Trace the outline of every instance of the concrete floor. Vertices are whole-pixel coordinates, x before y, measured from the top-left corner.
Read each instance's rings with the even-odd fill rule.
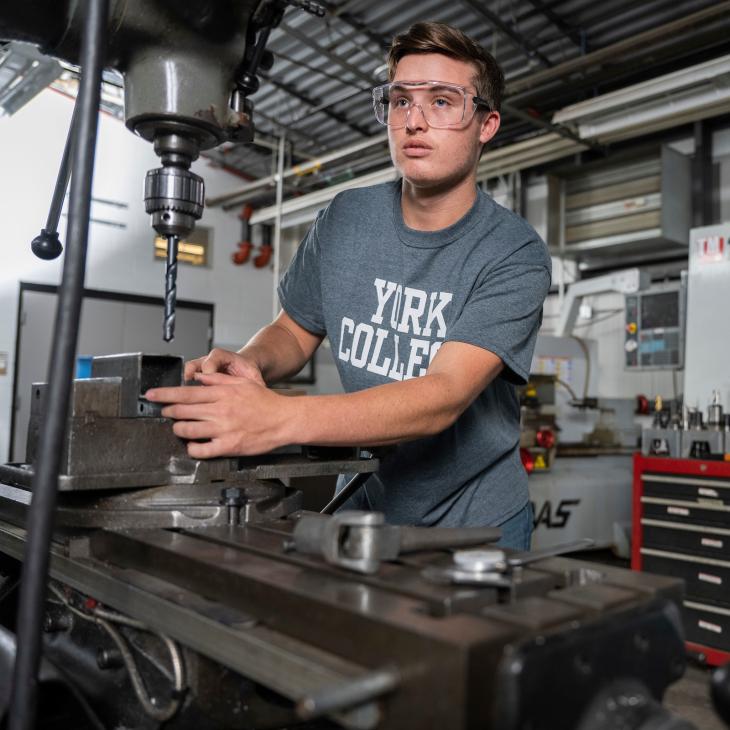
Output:
[[[670,688],[665,695],[664,704],[674,712],[695,725],[698,730],[727,730],[726,726],[713,710],[709,692],[712,668],[708,668],[694,664],[690,664],[684,677]]]

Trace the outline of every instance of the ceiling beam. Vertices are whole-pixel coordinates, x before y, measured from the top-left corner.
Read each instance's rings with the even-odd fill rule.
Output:
[[[377,45],[380,51],[386,50],[390,44],[390,37],[375,31],[357,16],[343,9],[339,9],[331,2],[324,2],[330,14],[365,36],[375,44]]]
[[[346,70],[369,85],[373,83],[372,76],[365,74],[361,70],[325,48],[316,43],[309,37],[298,29],[291,26],[285,23],[281,23],[279,27],[288,35],[296,39],[305,45],[311,48],[342,68]]]
[[[283,91],[309,106],[316,108],[324,114],[342,124],[346,125],[352,130],[365,137],[371,136],[367,129],[349,120],[344,114],[322,107],[322,100],[311,97],[307,94],[299,90],[291,84],[268,77],[267,81],[277,88]]]
[[[519,49],[530,59],[536,59],[544,66],[549,68],[553,65],[551,61],[511,26],[507,23],[496,13],[487,8],[484,3],[477,0],[460,0],[462,4],[467,7],[493,27],[499,29]]]
[[[559,15],[541,0],[529,0],[530,4],[540,13],[549,19],[552,24],[561,32],[561,34],[570,40],[583,52],[585,52],[585,36],[583,32],[570,25]]]

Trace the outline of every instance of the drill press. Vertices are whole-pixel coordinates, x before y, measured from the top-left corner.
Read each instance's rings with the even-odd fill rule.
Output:
[[[274,57],[265,47],[271,30],[279,24],[287,7],[295,7],[321,17],[325,8],[309,0],[192,0],[183,4],[172,0],[110,0],[106,50],[106,66],[118,70],[124,78],[125,123],[131,131],[152,143],[162,165],[148,172],[144,184],[145,207],[155,231],[168,240],[165,291],[164,340],[171,341],[174,335],[178,241],[191,233],[204,210],[204,181],[189,168],[201,152],[227,141],[246,143],[253,141],[252,103],[249,97],[259,89],[258,70],[270,68]],[[5,6],[0,13],[0,39],[25,41],[39,45],[44,52],[78,64],[83,22],[83,5],[72,0],[30,0]],[[59,215],[49,215],[49,222],[32,244],[35,253],[45,259],[57,257],[62,251],[55,229]],[[68,153],[59,175],[53,207],[59,214],[69,176]],[[66,146],[70,150],[74,136],[72,129]]]

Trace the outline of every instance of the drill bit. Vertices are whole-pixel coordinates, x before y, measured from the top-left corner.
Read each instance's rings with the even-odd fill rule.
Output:
[[[174,338],[176,296],[177,290],[176,283],[178,262],[177,264],[179,237],[174,234],[167,235],[167,253],[165,277],[164,323],[164,338],[165,342],[171,342]]]

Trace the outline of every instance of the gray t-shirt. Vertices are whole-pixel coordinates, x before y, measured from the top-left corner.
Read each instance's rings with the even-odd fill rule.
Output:
[[[278,287],[282,307],[298,324],[314,334],[328,335],[344,390],[350,392],[426,374],[427,366],[443,342],[458,341],[478,346],[499,355],[506,367],[449,428],[434,436],[399,444],[382,459],[381,468],[346,506],[383,511],[389,523],[434,526],[499,525],[524,507],[528,500],[527,477],[519,455],[519,405],[514,384],[526,382],[550,280],[551,262],[546,246],[529,224],[480,191],[474,205],[460,220],[443,230],[424,232],[408,228],[402,219],[400,181],[341,193],[317,217]]]

